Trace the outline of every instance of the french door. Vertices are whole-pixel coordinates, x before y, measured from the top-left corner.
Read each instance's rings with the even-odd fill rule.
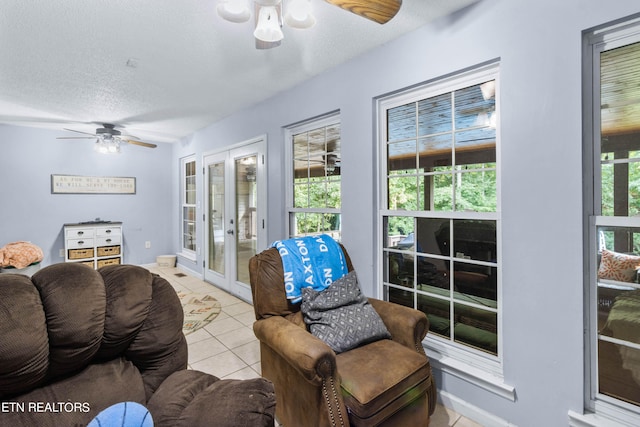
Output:
[[[205,180],[205,249],[204,274],[205,280],[246,301],[251,302],[248,265],[249,258],[266,247],[266,231],[265,226],[266,194],[265,157],[264,151],[265,141],[262,137],[227,150],[210,154],[204,156]]]

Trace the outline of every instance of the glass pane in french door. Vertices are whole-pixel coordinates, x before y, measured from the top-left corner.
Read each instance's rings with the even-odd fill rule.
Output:
[[[209,209],[209,249],[208,254],[209,258],[208,263],[209,269],[218,273],[224,276],[225,270],[224,250],[225,248],[225,180],[225,166],[224,162],[212,164],[208,166],[209,170],[209,199],[208,203]]]
[[[236,198],[236,263],[237,273],[236,277],[237,281],[249,284],[249,273],[248,264],[251,257],[256,254],[257,242],[257,214],[256,210],[257,202],[257,155],[251,155],[246,157],[236,158],[235,162]]]

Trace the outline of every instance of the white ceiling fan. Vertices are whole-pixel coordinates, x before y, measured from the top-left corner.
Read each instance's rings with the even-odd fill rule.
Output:
[[[107,153],[116,153],[120,152],[120,144],[130,144],[150,148],[157,148],[156,144],[141,141],[136,137],[132,135],[124,134],[119,130],[115,129],[115,125],[106,123],[103,123],[101,128],[97,128],[95,133],[91,133],[65,128],[64,130],[81,134],[86,136],[79,136],[57,137],[57,139],[95,139],[95,149],[100,152]]]
[[[279,46],[284,36],[282,29],[284,21],[293,28],[304,29],[312,27],[316,21],[311,12],[311,0],[286,0],[285,8],[283,14],[283,4],[285,0],[253,0],[254,5],[255,23],[254,35],[257,49],[268,49]],[[402,4],[402,0],[324,0],[327,2],[355,14],[380,24],[385,24],[397,14]],[[251,0],[219,0],[217,11],[222,18],[230,22],[241,23],[249,21],[251,14],[249,4]]]

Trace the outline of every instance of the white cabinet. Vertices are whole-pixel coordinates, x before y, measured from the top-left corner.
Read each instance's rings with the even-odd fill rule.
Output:
[[[68,224],[64,224],[65,257],[65,262],[79,262],[97,269],[107,265],[118,264],[123,264],[122,226],[122,222],[87,222],[89,223]]]

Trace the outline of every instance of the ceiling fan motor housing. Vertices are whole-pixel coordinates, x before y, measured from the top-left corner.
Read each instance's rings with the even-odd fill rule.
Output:
[[[120,136],[121,132],[118,130],[116,130],[114,125],[110,124],[103,124],[103,128],[99,128],[95,130],[97,135],[101,135],[107,139],[109,139],[115,136]]]

